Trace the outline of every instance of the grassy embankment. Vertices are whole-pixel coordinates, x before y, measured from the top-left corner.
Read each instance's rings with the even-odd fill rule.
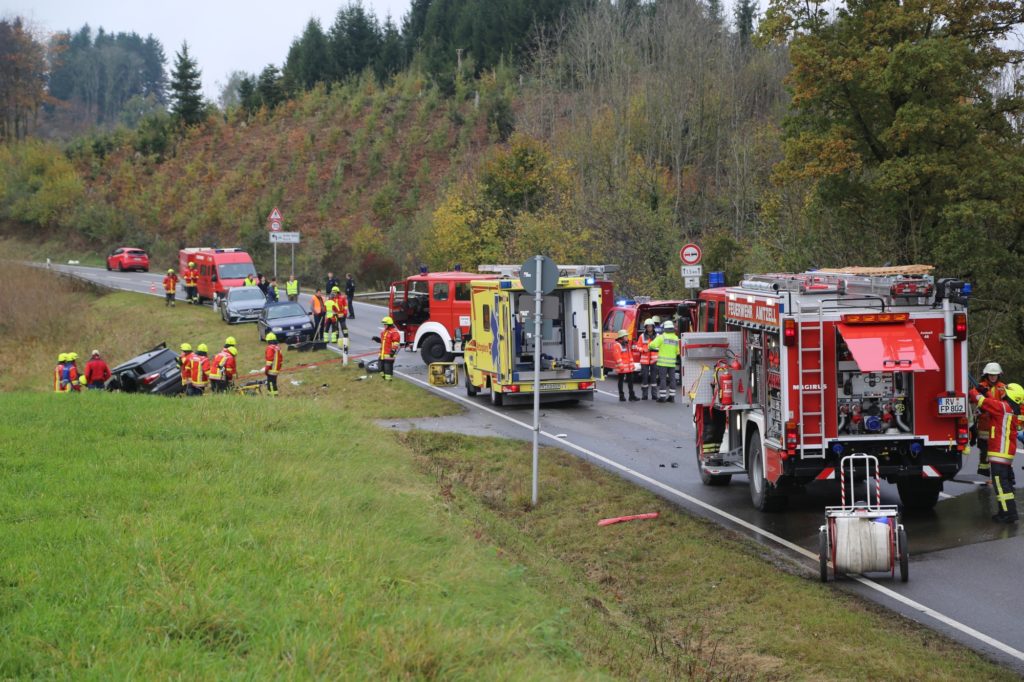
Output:
[[[263,676],[517,678],[869,679],[999,679],[1013,676],[937,635],[804,577],[778,570],[757,546],[671,508],[650,494],[567,455],[545,449],[541,473],[551,501],[528,513],[528,451],[521,443],[415,432],[394,438],[371,423],[373,418],[448,414],[455,408],[404,383],[353,382],[359,371],[329,363],[291,373],[279,400],[224,396],[193,400],[98,394],[59,396],[44,392],[56,350],[145,347],[158,339],[219,340],[228,329],[207,310],[185,307],[165,311],[157,298],[70,292],[81,324],[66,328],[56,349],[47,328],[32,342],[22,335],[46,321],[38,317],[18,334],[5,327],[6,342],[21,340],[25,370],[0,375],[0,472],[0,529],[6,544],[0,563],[0,676]],[[598,529],[594,522],[605,515],[661,509],[662,519]],[[259,359],[251,328],[237,328],[246,368]]]

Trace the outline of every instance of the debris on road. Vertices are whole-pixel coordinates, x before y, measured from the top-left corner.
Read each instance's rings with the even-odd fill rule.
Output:
[[[654,519],[659,517],[659,512],[655,512],[651,513],[647,513],[617,517],[603,519],[598,522],[598,526],[606,526],[628,521],[639,520]]]

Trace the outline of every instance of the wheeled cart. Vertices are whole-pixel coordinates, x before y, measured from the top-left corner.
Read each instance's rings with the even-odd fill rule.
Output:
[[[822,582],[828,582],[828,567],[831,562],[834,577],[840,574],[858,574],[888,572],[894,577],[898,561],[901,582],[907,582],[909,578],[908,566],[909,556],[906,532],[900,520],[898,506],[881,504],[879,465],[876,456],[858,453],[841,458],[840,468],[841,505],[825,507],[825,524],[819,528],[819,547],[820,577]],[[857,500],[858,488],[855,475],[863,475],[863,499]]]

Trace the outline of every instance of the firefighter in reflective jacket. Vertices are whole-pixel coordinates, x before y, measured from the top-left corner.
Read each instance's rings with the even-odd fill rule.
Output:
[[[283,364],[283,354],[277,342],[276,334],[271,332],[266,335],[267,346],[265,353],[265,363],[264,370],[267,380],[268,391],[270,395],[276,397],[278,393],[277,379]]]
[[[70,392],[70,384],[68,380],[68,371],[70,366],[67,353],[60,353],[58,357],[58,361],[54,371],[54,391],[60,393]]]
[[[985,394],[991,391],[983,386],[981,391],[972,388],[969,393],[970,399],[977,404],[978,408],[989,416],[988,447],[988,461],[990,465],[992,483],[996,492],[997,512],[991,519],[999,523],[1015,523],[1019,519],[1014,494],[1015,479],[1012,467],[1016,449],[1017,435],[1022,426],[1020,415],[1020,407],[1024,399],[1024,387],[1014,382],[1006,386],[1005,395],[1000,399]]]
[[[328,298],[324,303],[325,316],[324,331],[324,340],[329,343],[336,343],[338,339],[338,305],[333,296]]]
[[[656,366],[658,355],[657,351],[650,348],[650,344],[656,337],[653,320],[649,318],[644,321],[644,328],[634,344],[633,349],[639,354],[640,372],[640,384],[642,400],[647,400],[649,390],[652,398],[657,398],[656,391],[657,373]]]
[[[197,290],[199,277],[199,272],[194,262],[189,262],[188,267],[183,273],[184,284],[186,291],[186,297],[190,303],[198,303],[198,294]]]
[[[235,375],[235,358],[237,351],[233,345],[225,344],[223,348],[211,361],[209,377],[210,381],[211,391],[215,393],[226,392]]]
[[[389,316],[385,316],[381,321],[385,326],[380,335],[372,337],[372,340],[379,342],[381,344],[380,355],[380,360],[382,376],[385,381],[389,381],[393,380],[394,365],[395,357],[400,347],[401,341],[400,333],[394,325],[393,319]]]
[[[311,299],[311,312],[313,316],[314,330],[314,340],[323,339],[325,332],[324,324],[326,308],[326,302],[321,289],[317,288]]]
[[[163,279],[163,289],[165,293],[165,306],[175,307],[175,298],[176,288],[179,280],[173,269],[168,269],[167,274]]]
[[[79,369],[77,365],[78,356],[76,352],[71,352],[67,354],[69,364],[68,371],[68,379],[70,390],[74,392],[80,392],[85,384],[85,376]]]
[[[340,288],[336,286],[332,288],[331,299],[336,305],[337,314],[336,319],[336,328],[340,329],[343,339],[343,346],[347,348],[348,344],[349,332],[347,328],[347,321],[349,310],[347,299],[341,292]],[[333,340],[337,343],[337,334]]]
[[[656,364],[658,372],[658,402],[675,402],[675,395],[677,387],[675,374],[676,366],[676,361],[679,355],[680,339],[674,332],[674,324],[670,321],[665,321],[662,326],[662,333],[649,344],[649,348],[658,352]]]
[[[186,396],[202,396],[209,383],[210,377],[210,360],[208,356],[208,349],[205,343],[198,344],[189,364],[190,370],[186,390]]]
[[[618,385],[619,401],[627,401],[624,390],[624,383],[628,383],[629,395],[629,401],[636,401],[640,399],[635,395],[634,382],[634,367],[632,351],[629,342],[629,331],[620,329],[616,337],[616,341],[611,348],[611,359],[615,367],[615,371],[618,377]]]
[[[987,459],[987,455],[991,425],[991,417],[983,411],[979,411],[975,424],[979,461],[977,474],[986,477],[990,476],[990,467]],[[981,391],[989,397],[1000,401],[1005,396],[1006,384],[1001,381],[1002,368],[997,362],[990,362],[983,369],[984,376],[979,383],[979,387],[986,390]]]
[[[177,359],[177,363],[179,368],[182,386],[185,387],[188,385],[188,380],[191,373],[191,363],[193,356],[192,346],[186,342],[180,343],[180,354]]]

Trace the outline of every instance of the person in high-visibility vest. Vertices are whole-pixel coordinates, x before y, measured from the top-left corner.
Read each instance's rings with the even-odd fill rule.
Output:
[[[627,401],[624,390],[624,383],[628,383],[629,395],[628,401],[636,401],[640,399],[635,395],[634,382],[634,367],[632,351],[629,341],[629,331],[620,329],[616,337],[616,341],[611,347],[611,359],[615,367],[615,371],[618,377],[618,385],[619,401]]]
[[[74,392],[80,392],[85,384],[85,376],[79,369],[77,365],[78,356],[76,352],[69,352],[68,357],[70,365],[68,375],[70,390]]]
[[[182,387],[187,387],[188,383],[188,379],[191,373],[191,364],[193,356],[192,346],[187,342],[180,343],[180,353],[177,359],[177,363],[179,368]]]
[[[311,299],[311,312],[313,316],[314,330],[314,340],[325,338],[324,334],[325,314],[326,310],[325,306],[326,302],[321,289],[317,288]]]
[[[657,371],[656,366],[658,355],[657,351],[650,348],[650,343],[657,337],[653,320],[649,318],[644,321],[644,327],[634,344],[634,350],[639,354],[640,372],[640,384],[642,400],[648,400],[649,391],[652,399],[657,399]]]
[[[991,425],[991,417],[984,411],[979,411],[975,424],[979,460],[977,474],[986,477],[990,477],[990,466],[987,459],[987,455]],[[1001,379],[1002,369],[998,362],[989,362],[983,369],[984,376],[979,383],[979,389],[986,389],[986,396],[1000,401],[1005,395],[1006,385]]]
[[[675,371],[676,367],[676,361],[679,355],[680,343],[679,337],[674,333],[674,324],[670,321],[665,321],[662,325],[662,333],[650,343],[650,348],[658,352],[657,366],[658,372],[658,402],[675,402],[675,395],[677,388]]]
[[[258,281],[254,275],[251,273],[247,274],[244,280],[244,286],[257,286]]]
[[[197,346],[190,363],[190,373],[186,387],[186,396],[202,396],[209,383],[210,367],[210,360],[208,356],[208,349],[206,343],[200,343]]]
[[[393,319],[389,316],[385,316],[381,321],[385,326],[380,335],[372,337],[372,340],[381,343],[380,356],[382,378],[386,381],[393,380],[394,365],[395,357],[400,347],[401,341],[400,333],[394,325]]]
[[[331,298],[335,303],[337,308],[336,325],[336,329],[340,329],[344,347],[348,346],[349,331],[347,327],[347,321],[349,309],[346,297],[342,295],[340,288],[336,286],[332,290],[332,294]],[[334,339],[337,343],[337,332]]]
[[[268,391],[270,395],[276,397],[278,394],[278,388],[277,379],[283,364],[283,354],[277,342],[276,334],[269,332],[265,338],[267,345],[265,353],[265,363],[264,370],[267,380]]]
[[[174,307],[175,303],[176,288],[179,280],[173,269],[168,269],[167,274],[163,279],[163,289],[165,293],[165,306]]]
[[[336,343],[338,339],[338,313],[339,313],[337,301],[332,297],[326,299],[324,304],[325,308],[325,315],[324,340],[330,343]]]
[[[976,403],[977,407],[990,417],[989,427],[988,462],[990,466],[992,484],[996,493],[997,512],[991,519],[998,523],[1015,523],[1019,520],[1014,491],[1015,480],[1013,466],[1017,443],[1017,433],[1023,427],[1019,409],[1024,399],[1024,388],[1020,384],[1012,383],[1006,386],[1004,395],[1000,398],[992,397],[992,390],[983,386],[980,390],[971,388],[968,395],[971,401]]]
[[[188,267],[183,274],[184,284],[186,291],[186,297],[190,303],[194,304],[198,303],[198,288],[199,272],[194,262],[189,262]]]
[[[55,392],[60,393],[70,392],[70,386],[67,381],[67,374],[69,366],[68,357],[68,353],[59,353],[57,364],[54,369],[53,386]]]
[[[289,301],[294,302],[298,300],[299,292],[299,283],[292,273],[286,283],[286,293]]]
[[[210,360],[209,373],[209,380],[212,393],[221,393],[226,391],[227,387],[227,383],[225,366],[227,362],[228,358],[232,357],[228,346],[226,345]]]

